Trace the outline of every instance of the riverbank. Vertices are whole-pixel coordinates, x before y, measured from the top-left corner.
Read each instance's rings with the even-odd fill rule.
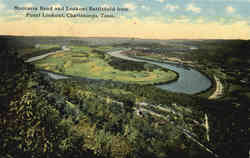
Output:
[[[160,60],[160,59],[158,60],[150,58],[143,57],[137,56],[126,54],[127,56],[137,59],[141,60],[145,60],[155,62],[163,63],[171,65],[180,67],[184,68],[188,70],[191,68],[189,67],[193,67],[193,66],[185,64],[181,62],[175,61],[177,60],[168,60],[168,59],[167,57],[166,60]],[[167,59],[168,61],[166,61]]]
[[[160,63],[170,65],[175,67],[179,69],[185,69],[178,72],[176,73],[183,73],[183,71],[187,73],[185,74],[190,74],[196,71],[200,73],[196,73],[192,76],[191,76],[193,79],[193,76],[197,75],[198,78],[200,75],[204,76],[209,80],[210,84],[210,85],[205,88],[204,89],[194,93],[191,94],[193,95],[209,97],[212,92],[210,91],[214,91],[214,86],[213,86],[215,82],[214,83],[213,77],[208,74],[201,69],[201,66],[197,65],[196,66],[193,62],[191,65],[189,61],[188,64],[174,62],[172,61],[168,61],[158,60],[142,57],[135,56],[131,55],[128,53],[122,53],[118,52],[123,55],[120,57],[126,56],[128,55],[127,59],[131,59],[140,61],[144,60],[145,61],[156,63]],[[201,82],[199,81],[198,81],[192,85],[197,87],[197,83]],[[182,86],[183,88],[187,86],[188,85],[184,83]],[[183,79],[181,80],[184,82],[185,79]],[[190,81],[186,82],[190,84]],[[172,69],[171,69],[171,70],[175,71]],[[205,79],[204,77],[203,81]],[[177,85],[176,85],[177,87],[179,86]],[[183,77],[184,73],[182,76]],[[190,88],[192,88],[191,86]]]
[[[123,83],[130,84],[139,84],[147,86],[148,85],[153,85],[159,88],[179,93],[183,93],[195,95],[199,94],[201,92],[208,91],[211,87],[212,86],[211,81],[209,77],[206,77],[206,74],[204,74],[197,70],[195,70],[187,65],[175,63],[173,62],[160,64],[163,62],[161,61],[152,61],[141,59],[132,58],[121,54],[124,50],[120,50],[118,51],[111,51],[106,54],[108,54],[114,57],[121,58],[121,59],[130,60],[138,62],[140,60],[147,63],[159,66],[165,69],[169,70],[174,73],[176,77],[174,79],[170,79],[167,81],[152,82],[151,78],[150,81],[151,82],[142,84],[138,82],[125,82]],[[64,79],[67,77],[71,76],[71,77],[76,76],[81,77],[75,73],[72,75],[71,74],[65,75],[59,73],[55,75],[52,76],[56,78],[55,76],[60,74],[62,76],[58,77]],[[114,78],[107,79],[106,80],[105,78],[101,80],[105,80],[109,82],[112,81],[117,81],[120,82],[117,80],[112,79]],[[89,76],[88,72],[86,78],[94,78],[90,76]],[[196,86],[198,82],[200,82],[200,86]],[[97,77],[93,77],[97,80],[99,80],[99,78]],[[48,57],[45,55],[43,55],[43,58]],[[120,77],[122,77],[117,74],[115,74],[116,76]],[[86,61],[85,57],[83,55],[84,61]],[[55,72],[50,70],[49,69],[50,73]],[[37,58],[38,61],[42,58]],[[93,56],[93,53],[89,54]],[[60,59],[56,58],[54,59],[58,60]],[[47,65],[49,63],[43,63]],[[92,67],[96,69],[96,65],[95,67]],[[79,56],[77,59],[79,60]],[[61,59],[60,62],[62,62]],[[68,64],[67,62],[66,65]],[[180,75],[181,72],[181,77]],[[196,76],[195,78],[193,77]]]
[[[39,60],[43,59],[51,55],[54,55],[58,53],[62,53],[64,51],[62,50],[58,50],[54,52],[47,52],[41,55],[36,56],[29,58],[26,60],[24,61],[28,63],[29,63]]]
[[[164,58],[169,61],[162,60],[158,60],[150,58],[141,57],[132,55],[128,55],[128,56],[141,60],[145,60],[155,62],[163,63],[172,65],[181,67],[185,69],[190,70],[191,68],[196,70],[197,71],[198,71],[203,75],[207,77],[211,82],[212,83],[210,87],[204,90],[194,94],[194,95],[198,96],[202,96],[208,98],[209,98],[216,93],[217,93],[216,90],[217,86],[217,82],[213,76],[208,74],[208,73],[203,70],[202,70],[200,65],[197,65],[190,61],[186,62],[183,61],[183,60],[176,58]],[[219,95],[221,96],[222,95],[222,91],[220,94],[215,94],[216,96]]]
[[[37,57],[30,61],[40,60],[35,63],[37,67],[41,69],[45,69],[49,71],[56,72],[67,75],[76,76],[99,79],[118,81],[130,84],[150,85],[154,85],[172,82],[178,80],[178,74],[172,71],[153,64],[147,63],[141,63],[115,58],[114,59],[106,54],[102,54],[101,52],[97,52],[93,50],[90,50],[86,52],[79,51],[69,52],[61,52],[57,56],[56,53],[49,53],[45,55]],[[77,49],[81,49],[80,45]]]

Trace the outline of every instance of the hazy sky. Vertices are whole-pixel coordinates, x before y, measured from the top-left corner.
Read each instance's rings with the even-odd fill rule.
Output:
[[[0,0],[0,34],[11,35],[50,35],[73,36],[107,36],[151,38],[167,39],[180,38],[236,38],[249,39],[250,35],[250,0],[42,0],[38,1],[32,0]],[[23,7],[38,7],[42,6],[47,7],[78,7],[82,8],[97,7],[112,7],[129,8],[128,12],[104,12],[107,14],[111,14],[115,16],[114,18],[86,18],[81,17],[73,18],[63,18],[25,17],[27,12],[36,14],[42,11],[21,11],[14,10],[14,6]],[[69,13],[74,14],[97,14],[99,17],[102,12],[84,11],[45,11],[44,14],[65,14]]]

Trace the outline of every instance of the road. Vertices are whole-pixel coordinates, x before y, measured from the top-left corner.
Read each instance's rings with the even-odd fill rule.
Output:
[[[216,89],[212,95],[211,96],[210,95],[208,99],[216,99],[222,96],[223,92],[223,86],[219,78],[217,78],[214,74],[214,78],[216,83]]]

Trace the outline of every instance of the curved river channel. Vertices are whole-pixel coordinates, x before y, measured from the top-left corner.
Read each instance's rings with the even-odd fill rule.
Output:
[[[208,78],[197,70],[191,68],[187,68],[180,66],[172,64],[162,63],[145,60],[141,59],[137,59],[130,57],[127,56],[123,54],[120,54],[124,51],[118,50],[119,51],[107,52],[112,56],[117,57],[122,59],[140,62],[145,62],[160,66],[161,67],[169,69],[174,71],[178,73],[179,77],[176,81],[169,83],[164,84],[156,85],[156,87],[174,92],[184,93],[189,94],[195,94],[206,90],[211,87],[212,84],[209,78]]]
[[[156,85],[156,87],[166,90],[174,92],[190,94],[195,94],[206,90],[211,87],[212,83],[211,82],[207,77],[196,70],[191,68],[187,68],[180,66],[171,64],[155,62],[141,59],[137,59],[121,54],[124,50],[118,50],[116,51],[112,51],[108,52],[109,55],[123,59],[132,61],[141,62],[145,62],[160,66],[161,67],[169,69],[174,71],[178,73],[179,77],[176,81],[169,83],[164,84]],[[56,79],[62,79],[69,78],[69,76],[58,74],[51,72],[44,72],[43,70],[43,73],[47,73],[51,78]],[[39,56],[28,59],[26,62],[31,62],[42,59],[43,58],[49,56],[44,54],[42,58]],[[48,53],[49,55],[52,53]]]

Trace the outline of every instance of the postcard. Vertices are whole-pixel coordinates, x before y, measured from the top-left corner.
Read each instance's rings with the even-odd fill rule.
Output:
[[[181,157],[192,158],[250,158],[249,139],[250,89],[250,0],[119,0],[44,0],[40,1],[28,0],[0,0],[0,127],[0,157],[13,158],[23,157],[32,158],[78,158],[87,157],[100,158],[177,158]]]

